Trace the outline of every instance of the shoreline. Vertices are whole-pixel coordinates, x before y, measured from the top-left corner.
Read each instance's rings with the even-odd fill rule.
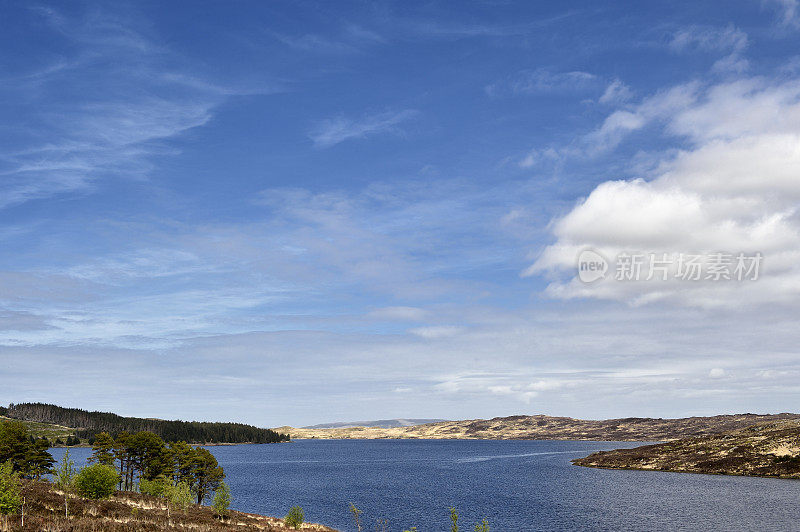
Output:
[[[570,462],[577,467],[581,467],[611,471],[632,471],[653,472],[683,474],[706,475],[756,478],[780,480],[800,481],[797,476],[785,475],[752,474],[731,472],[709,472],[682,470],[646,468],[638,467],[618,467],[602,466],[576,463],[581,459],[575,459]]]

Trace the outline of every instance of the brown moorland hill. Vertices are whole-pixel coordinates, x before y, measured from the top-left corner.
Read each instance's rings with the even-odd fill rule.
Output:
[[[800,414],[783,413],[774,415],[740,414],[670,419],[652,418],[628,418],[601,420],[587,420],[542,415],[499,417],[487,420],[482,419],[433,423],[408,427],[384,428],[355,427],[326,429],[302,429],[286,426],[272,429],[282,433],[289,433],[293,439],[377,439],[398,438],[435,439],[499,439],[641,441],[662,441],[714,434],[746,427],[757,423],[774,421],[800,419]]]
[[[749,427],[712,435],[682,439],[660,444],[600,452],[572,461],[577,465],[601,468],[651,470],[714,474],[800,478],[800,421],[777,421],[754,425]]]

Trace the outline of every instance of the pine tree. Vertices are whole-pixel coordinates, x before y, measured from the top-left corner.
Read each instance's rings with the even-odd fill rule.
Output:
[[[48,451],[49,447],[49,443],[45,437],[34,441],[27,453],[26,458],[26,466],[24,474],[38,480],[44,475],[52,472],[52,467],[55,461],[51,454]]]
[[[201,448],[196,448],[196,462],[192,472],[193,483],[192,487],[197,496],[197,504],[201,504],[206,496],[212,491],[217,489],[225,476],[223,469],[218,464],[217,460],[207,449]]]
[[[173,479],[176,483],[182,481],[192,484],[193,479],[193,471],[196,465],[197,455],[194,448],[188,445],[185,441],[170,443],[170,449],[174,461],[173,470]]]
[[[102,432],[97,434],[92,445],[93,452],[88,461],[90,462],[94,462],[110,466],[114,464],[115,459],[114,452],[114,447],[115,443],[113,438],[108,432]]]
[[[0,424],[0,464],[10,460],[13,468],[15,472],[26,473],[28,468],[27,463],[30,456],[30,452],[32,445],[29,439],[27,429],[25,425],[18,421],[11,421]]]

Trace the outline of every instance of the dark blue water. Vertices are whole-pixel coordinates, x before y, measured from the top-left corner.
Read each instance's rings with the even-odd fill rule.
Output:
[[[449,506],[459,509],[461,530],[472,532],[474,523],[487,516],[492,532],[554,530],[800,530],[800,481],[655,472],[601,470],[572,466],[570,460],[598,450],[635,446],[639,444],[614,442],[394,440],[303,440],[284,444],[231,446],[210,448],[224,468],[234,496],[235,509],[283,517],[292,505],[303,506],[307,519],[347,531],[355,529],[347,508],[351,501],[364,511],[362,518],[366,531],[374,530],[376,517],[388,518],[392,532],[415,526],[422,532],[449,531]],[[90,454],[88,449],[70,450],[78,465]],[[64,450],[53,449],[53,455],[59,460]]]

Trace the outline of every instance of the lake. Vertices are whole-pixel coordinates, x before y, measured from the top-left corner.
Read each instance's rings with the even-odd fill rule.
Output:
[[[421,532],[449,531],[449,506],[459,509],[461,530],[471,532],[475,523],[487,516],[492,532],[554,530],[798,530],[800,519],[800,481],[655,472],[599,470],[570,465],[570,460],[594,451],[641,445],[629,442],[421,440],[299,440],[292,443],[209,447],[226,471],[236,510],[283,517],[292,505],[303,506],[308,520],[343,530],[355,530],[348,508],[350,501],[361,509],[365,532],[374,530],[377,517],[388,518],[391,532],[417,526]],[[91,450],[79,447],[70,451],[77,464],[82,465]],[[53,456],[60,460],[64,449],[51,449]]]

